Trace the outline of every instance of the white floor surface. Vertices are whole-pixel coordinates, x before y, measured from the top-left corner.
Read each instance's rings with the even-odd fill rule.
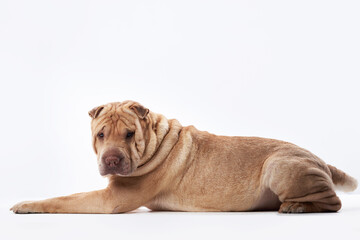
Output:
[[[150,212],[145,208],[141,208],[134,212],[125,214],[106,215],[78,214],[28,214],[22,215],[14,214],[8,210],[13,203],[1,202],[0,217],[0,240],[23,239],[60,239],[64,240],[73,239],[202,239],[319,239],[360,239],[360,195],[340,195],[343,205],[342,211],[335,213],[305,214],[280,214],[276,212],[246,212],[212,213],[164,212]]]

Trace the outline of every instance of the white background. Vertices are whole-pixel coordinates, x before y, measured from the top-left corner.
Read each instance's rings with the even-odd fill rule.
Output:
[[[170,118],[176,118],[184,125],[195,125],[198,129],[225,135],[260,136],[286,140],[308,149],[330,163],[360,180],[360,113],[359,109],[360,97],[360,5],[359,1],[321,1],[317,0],[305,1],[154,1],[47,1],[30,1],[0,0],[0,82],[1,170],[0,179],[1,199],[9,207],[18,201],[39,199],[106,187],[106,181],[98,173],[95,156],[91,146],[89,109],[111,101],[136,100],[155,112],[161,113]]]

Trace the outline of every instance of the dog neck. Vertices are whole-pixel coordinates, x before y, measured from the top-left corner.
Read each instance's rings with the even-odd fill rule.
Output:
[[[174,119],[168,120],[163,115],[152,113],[150,113],[151,129],[149,139],[144,153],[141,159],[140,164],[136,170],[130,176],[140,176],[150,172],[157,168],[167,157],[174,146],[178,141],[182,126],[178,121]]]

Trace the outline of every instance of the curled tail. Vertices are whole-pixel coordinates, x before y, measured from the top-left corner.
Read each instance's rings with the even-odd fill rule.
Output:
[[[332,180],[335,186],[335,190],[343,191],[345,192],[349,192],[353,191],[357,188],[358,184],[357,180],[354,178],[348,175],[344,172],[340,170],[333,166],[329,165],[328,166],[332,175]]]

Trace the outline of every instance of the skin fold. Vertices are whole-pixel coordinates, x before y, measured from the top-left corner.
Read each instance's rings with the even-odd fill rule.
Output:
[[[335,192],[335,188],[347,191],[356,190],[357,181],[340,170],[326,163],[310,152],[293,144],[278,140],[254,137],[237,137],[219,136],[198,130],[192,126],[183,127],[176,119],[167,120],[163,115],[154,113],[135,101],[126,101],[106,104],[92,109],[89,113],[92,119],[91,127],[93,140],[93,147],[96,154],[100,174],[110,179],[107,188],[97,191],[81,193],[38,201],[20,202],[10,209],[16,213],[123,213],[145,206],[153,210],[182,211],[247,211],[270,210],[286,213],[319,212],[337,212],[341,207],[341,202]]]

